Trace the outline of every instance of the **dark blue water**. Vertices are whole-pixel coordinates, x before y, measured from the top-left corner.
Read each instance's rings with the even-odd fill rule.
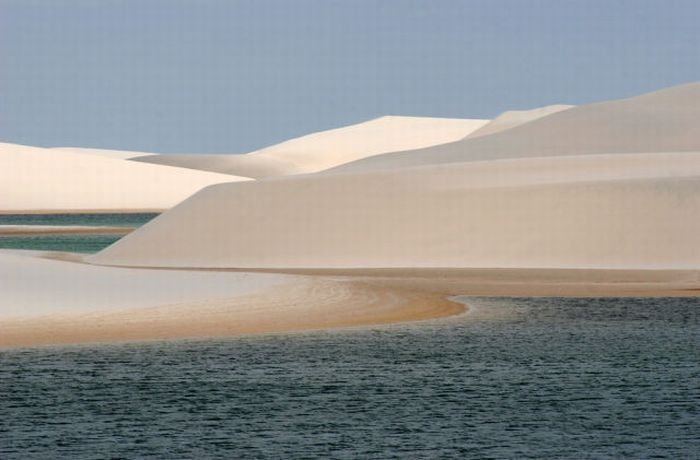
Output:
[[[121,238],[124,234],[64,234],[45,235],[0,236],[0,249],[20,249],[93,253],[107,247]],[[157,213],[117,213],[115,214],[30,214],[0,215],[0,225],[68,225],[126,227],[139,227],[157,216]]]
[[[306,334],[279,335],[227,340],[10,350],[0,352],[0,459],[207,458],[233,459],[244,458],[485,458],[628,459],[645,458],[700,459],[700,299],[471,299],[472,312],[462,318],[410,325]]]

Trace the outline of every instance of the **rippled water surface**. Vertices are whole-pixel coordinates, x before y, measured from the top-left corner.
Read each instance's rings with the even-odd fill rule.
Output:
[[[132,344],[0,351],[0,459],[203,458],[572,458],[700,458],[700,301],[695,299],[471,299],[472,311],[464,317],[418,324],[369,329],[211,341]]]

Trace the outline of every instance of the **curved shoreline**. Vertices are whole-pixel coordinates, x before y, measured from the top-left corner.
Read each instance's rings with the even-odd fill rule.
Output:
[[[6,348],[89,343],[108,343],[142,341],[227,337],[275,333],[285,333],[409,322],[436,319],[465,313],[467,307],[463,304],[447,299],[443,295],[416,290],[380,287],[357,282],[308,278],[297,284],[272,287],[260,293],[234,298],[137,308],[103,313],[99,312],[80,314],[57,314],[31,318],[0,321],[3,332],[0,336],[0,348]]]
[[[429,320],[463,314],[469,307],[454,300],[452,296],[529,297],[545,296],[564,297],[621,297],[700,296],[700,270],[494,269],[405,268],[401,269],[295,270],[172,269],[111,267],[85,264],[79,254],[26,251],[0,251],[0,273],[8,282],[0,307],[0,348],[89,343],[103,343],[224,337],[356,327]]]

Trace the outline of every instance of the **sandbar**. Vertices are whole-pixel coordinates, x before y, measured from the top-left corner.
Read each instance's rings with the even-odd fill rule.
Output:
[[[104,267],[84,264],[79,254],[20,251],[0,251],[0,276],[13,278],[0,302],[0,348],[15,347],[229,337],[369,326],[436,319],[468,313],[468,297],[465,304],[457,302],[452,296],[659,297],[700,296],[700,270],[577,270],[555,269],[414,269],[250,270],[157,269]],[[42,289],[35,288],[44,278]]]

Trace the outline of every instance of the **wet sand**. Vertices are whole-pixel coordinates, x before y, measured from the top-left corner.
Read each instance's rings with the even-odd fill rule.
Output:
[[[130,309],[113,312],[77,314],[56,314],[24,319],[0,320],[0,347],[12,347],[67,344],[142,341],[191,338],[226,337],[273,333],[279,333],[375,325],[425,320],[460,314],[465,311],[465,306],[436,295],[420,291],[384,288],[356,283],[309,280],[298,285],[271,288],[262,294],[209,301]]]
[[[62,282],[46,300],[27,300],[27,314],[0,319],[0,347],[7,347],[104,342],[117,342],[237,336],[365,326],[426,320],[463,314],[469,307],[449,299],[453,296],[529,296],[622,297],[700,296],[700,271],[684,270],[581,270],[537,269],[388,269],[310,270],[263,270],[141,269],[92,266],[81,262],[81,255],[66,253],[33,254],[16,252],[40,273],[46,263],[73,282]],[[200,287],[189,300],[181,302],[163,302],[161,286],[171,286],[175,283]],[[98,299],[113,299],[119,289],[135,289],[137,302],[122,308],[117,300],[107,309]],[[233,288],[230,294],[209,295],[201,290],[203,282],[214,276],[225,277],[212,286],[218,289],[227,282]],[[58,299],[69,295],[86,305],[82,309],[59,307]],[[125,285],[123,279],[129,273],[141,284]],[[31,310],[40,307],[41,314],[30,316]],[[243,285],[252,283],[259,283],[251,289]],[[180,276],[176,282],[168,276]]]

